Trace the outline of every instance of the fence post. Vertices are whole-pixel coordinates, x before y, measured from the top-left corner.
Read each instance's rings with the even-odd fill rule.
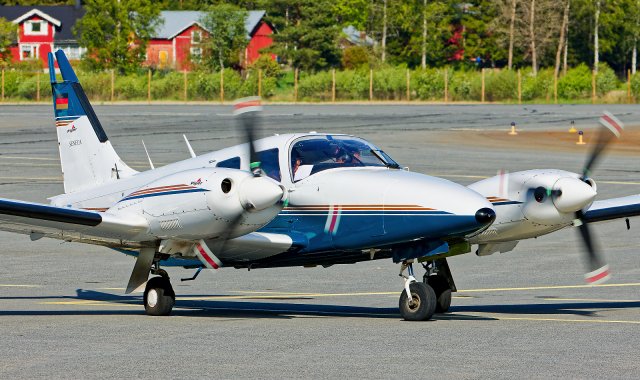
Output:
[[[629,68],[627,71],[627,103],[632,103],[631,90],[631,71]]]
[[[1,88],[2,86],[1,95],[1,101],[4,101],[5,97],[5,70],[3,67],[1,75]]]
[[[222,67],[220,73],[220,102],[223,103],[224,103],[224,67]]]
[[[373,69],[370,69],[369,94],[369,101],[373,101]]]
[[[481,70],[481,102],[484,103],[485,101],[485,70],[483,67]]]
[[[411,70],[407,69],[406,74],[406,97],[407,101],[410,101],[410,71]]]
[[[519,68],[517,73],[518,87],[518,104],[522,104],[522,80],[521,71]]]
[[[335,69],[332,69],[332,102],[335,102],[336,98],[336,82]]]
[[[557,104],[558,102],[558,77],[556,73],[554,71],[554,104]]]
[[[448,67],[445,67],[444,72],[444,102],[447,103],[448,103]]]
[[[152,76],[151,69],[149,69],[148,72],[148,86],[147,91],[148,89],[147,100],[149,104],[151,100],[151,80]]]
[[[187,75],[187,71],[185,68],[183,72],[184,84],[184,91],[183,95],[185,103],[187,101],[188,93],[188,88]]]
[[[39,102],[40,100],[40,71],[37,71],[36,74],[37,78],[36,101]]]
[[[594,70],[592,70],[592,104],[595,104],[596,100],[596,71]]]
[[[114,100],[114,94],[115,78],[114,69],[111,69],[111,84],[110,101],[113,102]]]
[[[297,102],[298,98],[298,77],[299,73],[298,68],[295,68],[294,73],[294,102]]]
[[[258,72],[258,97],[261,97],[262,78],[262,69],[259,69]]]

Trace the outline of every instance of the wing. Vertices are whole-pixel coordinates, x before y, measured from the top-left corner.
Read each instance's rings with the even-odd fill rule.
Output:
[[[142,217],[128,214],[126,218],[105,212],[97,212],[71,208],[59,207],[42,204],[0,198],[0,230],[30,235],[32,241],[43,237],[115,247],[140,247],[141,243],[133,241],[136,236],[147,231],[149,223]]]
[[[584,220],[587,222],[597,222],[621,218],[636,216],[640,216],[640,195],[629,196],[599,201],[595,201],[588,210],[584,212]]]

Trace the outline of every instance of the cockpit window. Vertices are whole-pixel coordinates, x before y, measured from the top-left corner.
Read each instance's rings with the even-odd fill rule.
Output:
[[[281,175],[278,155],[279,151],[278,148],[257,152],[261,165],[262,171],[268,176],[277,181],[281,181]]]
[[[364,140],[349,136],[321,136],[300,139],[291,146],[291,171],[294,182],[321,171],[328,169],[346,167],[387,167],[396,168],[400,167],[389,156]]]

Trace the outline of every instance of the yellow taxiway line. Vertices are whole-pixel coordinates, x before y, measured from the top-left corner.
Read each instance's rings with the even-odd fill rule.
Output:
[[[584,302],[594,302],[615,303],[631,303],[640,302],[640,300],[631,300],[609,299],[594,299],[572,298],[556,298],[551,297],[547,298],[543,298],[544,300],[553,301],[561,301]]]
[[[0,287],[12,287],[31,288],[37,288],[41,287],[40,285],[16,284],[0,284]]]

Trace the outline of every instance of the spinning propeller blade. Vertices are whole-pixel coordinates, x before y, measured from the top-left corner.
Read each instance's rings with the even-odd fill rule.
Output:
[[[607,281],[610,277],[609,267],[605,262],[591,234],[587,223],[584,219],[582,210],[578,210],[575,215],[579,223],[577,223],[581,237],[584,243],[586,250],[586,254],[585,259],[588,271],[585,275],[586,281],[591,284],[597,284]],[[605,110],[599,121],[602,127],[599,130],[598,137],[591,153],[583,169],[581,180],[586,182],[592,170],[614,137],[619,138],[624,127],[623,123],[614,116]]]
[[[613,139],[613,137],[619,138],[624,127],[623,123],[614,116],[605,110],[602,117],[598,120],[602,127],[599,130],[598,137],[591,153],[583,169],[582,178],[584,181],[588,178],[591,171],[606,148]]]
[[[262,173],[260,160],[255,147],[254,143],[257,127],[258,129],[258,113],[262,111],[261,101],[259,97],[249,97],[238,100],[234,105],[234,112],[244,133],[244,138],[249,146],[250,168],[254,175],[255,176],[261,176]]]
[[[576,213],[580,222],[578,226],[579,232],[584,244],[586,251],[585,261],[588,271],[585,275],[586,282],[593,285],[605,282],[610,278],[610,273],[608,265],[604,261],[600,252],[598,245],[592,236],[588,224],[582,221],[582,211]]]

